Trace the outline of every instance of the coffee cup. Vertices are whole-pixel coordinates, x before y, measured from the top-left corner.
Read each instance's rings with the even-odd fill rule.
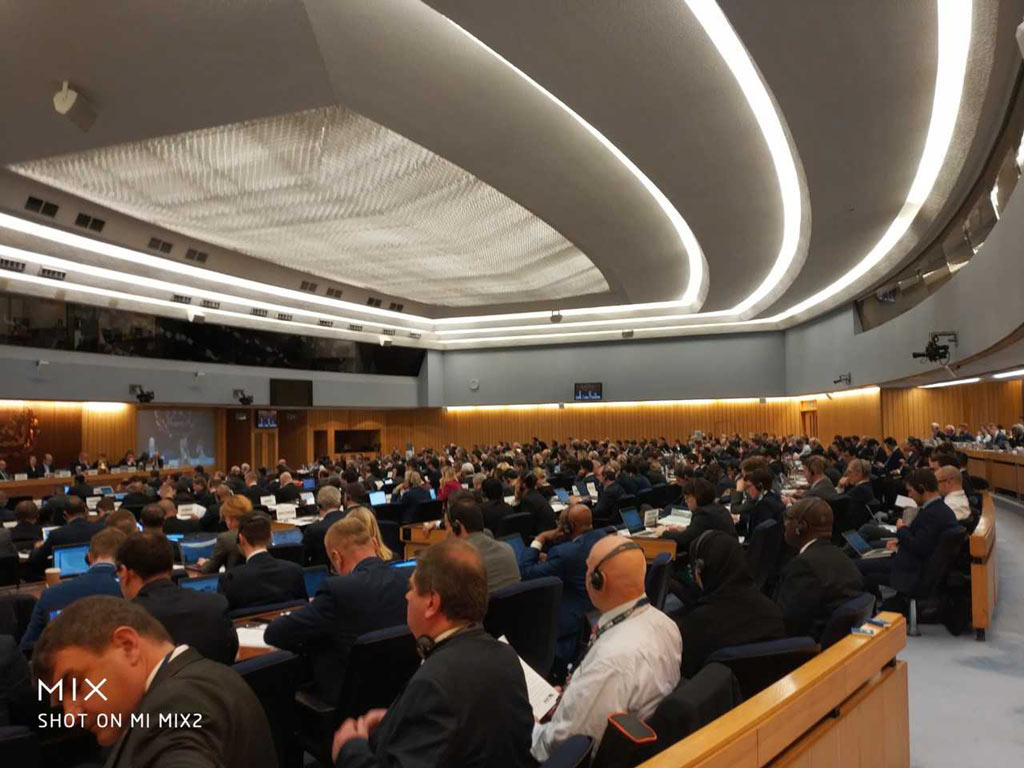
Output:
[[[45,581],[48,586],[53,586],[59,583],[61,572],[60,568],[54,567],[45,569]]]

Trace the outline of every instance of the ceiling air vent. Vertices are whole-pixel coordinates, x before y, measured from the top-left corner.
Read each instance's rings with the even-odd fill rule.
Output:
[[[38,213],[51,218],[55,217],[59,209],[58,205],[33,196],[29,196],[26,201],[25,208],[27,210]]]
[[[186,253],[185,257],[186,259],[200,263],[206,263],[208,256],[208,252],[200,251],[194,248],[189,248]]]
[[[268,317],[268,310],[259,308],[252,308],[250,314],[254,316],[263,317]]]
[[[393,311],[402,312],[404,308],[404,304],[392,302],[389,306],[389,310]]]
[[[395,336],[396,334],[396,330],[394,329],[382,329],[382,334],[388,336]]]
[[[294,317],[290,314],[284,313],[277,313],[277,319],[283,321],[292,321]]]
[[[172,301],[176,303],[185,304],[192,304],[192,297],[190,297],[178,294],[172,295]]]
[[[363,325],[349,324],[348,329],[350,331],[354,331],[358,332],[363,330]]]
[[[24,272],[25,268],[25,263],[4,258],[0,258],[0,269],[16,272]]]
[[[172,243],[154,237],[150,239],[147,247],[165,254],[170,253],[173,247]]]
[[[62,271],[45,268],[41,268],[39,274],[43,277],[50,279],[62,281],[66,279],[66,273]]]
[[[422,334],[420,333],[415,332],[411,332],[410,335],[411,338],[417,340],[422,338]]]
[[[310,281],[303,280],[300,287],[302,291],[312,292],[316,292],[318,284]]]
[[[322,319],[318,321],[318,325],[322,327],[330,328],[334,325],[333,321]]]
[[[341,298],[344,292],[340,289],[334,288],[329,288],[325,291],[327,296],[333,298]]]
[[[634,334],[634,330],[623,330],[622,333],[622,338],[633,338]]]
[[[209,309],[220,309],[220,302],[211,300],[202,300],[202,307]]]
[[[76,218],[75,225],[79,227],[88,229],[97,232],[102,232],[105,225],[105,221],[101,219],[92,217],[84,213],[79,213]]]

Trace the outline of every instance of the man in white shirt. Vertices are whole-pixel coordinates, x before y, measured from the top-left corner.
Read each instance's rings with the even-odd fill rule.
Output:
[[[576,733],[595,738],[595,752],[604,732],[608,716],[616,712],[628,712],[642,719],[650,717],[662,699],[676,687],[680,678],[682,639],[677,625],[663,613],[649,605],[644,592],[645,560],[642,549],[636,544],[618,536],[608,536],[595,543],[587,559],[586,588],[593,603],[601,613],[589,647],[577,670],[573,673],[550,720],[534,726],[532,753],[536,760],[545,761],[557,746]]]
[[[941,493],[947,506],[953,511],[958,522],[964,521],[972,514],[967,497],[963,489],[963,479],[959,469],[950,465],[939,467],[934,473]]]

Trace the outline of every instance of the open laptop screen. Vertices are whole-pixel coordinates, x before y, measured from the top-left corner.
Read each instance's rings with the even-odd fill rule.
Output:
[[[85,557],[89,549],[89,544],[55,547],[53,551],[54,566],[60,569],[62,577],[80,575],[90,569]]]
[[[272,546],[295,545],[302,543],[303,533],[300,529],[296,528],[274,530],[272,533]]]
[[[214,575],[204,576],[187,579],[182,580],[179,584],[181,587],[201,592],[216,592],[218,587],[219,575],[214,573]]]
[[[499,538],[499,540],[510,545],[515,553],[517,560],[520,560],[527,547],[524,543],[522,537],[518,534],[512,534]]]
[[[631,507],[620,510],[620,517],[630,533],[637,533],[644,530],[644,525],[643,520],[636,508]]]
[[[328,575],[326,566],[313,566],[304,569],[303,574],[307,596],[311,598],[315,596],[321,584]]]

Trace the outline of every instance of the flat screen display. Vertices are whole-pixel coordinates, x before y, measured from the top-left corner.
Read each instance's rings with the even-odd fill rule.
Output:
[[[278,428],[277,414],[277,410],[258,410],[256,418],[256,427],[261,429]]]
[[[215,447],[215,422],[213,409],[141,409],[137,410],[137,433],[136,456],[151,456],[158,451],[165,462],[176,461],[182,466],[198,464],[211,465],[215,462],[213,454]]]
[[[585,402],[601,401],[603,398],[603,383],[574,383],[574,401]]]
[[[62,577],[79,575],[88,571],[89,567],[86,557],[89,549],[89,544],[62,547],[57,547],[53,549],[54,566],[60,569]]]

